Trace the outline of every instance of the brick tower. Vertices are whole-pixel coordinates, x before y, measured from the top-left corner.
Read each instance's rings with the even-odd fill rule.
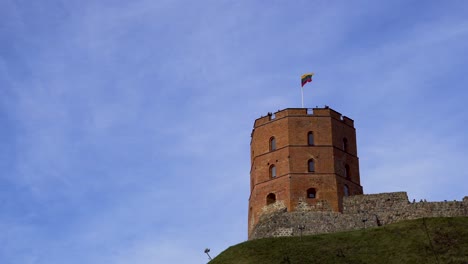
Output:
[[[251,161],[249,211],[248,219],[249,231],[249,237],[253,228],[257,223],[262,212],[268,211],[272,207],[286,207],[288,211],[294,211],[300,202],[306,203],[314,208],[321,208],[341,212],[343,196],[359,194],[363,194],[359,173],[359,164],[357,155],[356,136],[353,120],[327,107],[310,109],[302,108],[288,108],[255,120],[254,127],[251,137]]]

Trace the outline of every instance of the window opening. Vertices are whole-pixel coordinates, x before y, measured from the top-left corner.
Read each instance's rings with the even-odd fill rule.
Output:
[[[348,164],[346,164],[345,167],[345,178],[349,180],[351,177],[350,172],[350,168]]]
[[[272,204],[276,202],[276,195],[273,193],[271,193],[267,195],[266,200],[267,205],[268,205]]]
[[[313,159],[310,159],[308,162],[308,171],[311,172],[315,172],[315,163]]]
[[[345,138],[343,138],[343,150],[346,152],[348,152],[348,140]]]
[[[349,196],[349,189],[348,185],[344,185],[344,196]]]
[[[316,198],[316,192],[315,188],[309,188],[307,191],[307,198],[311,198],[312,199]]]
[[[270,174],[270,178],[275,178],[276,176],[276,167],[275,165],[271,165],[269,170]]]
[[[276,150],[276,139],[273,137],[271,137],[270,140],[270,151],[272,151]]]
[[[313,132],[309,132],[308,135],[308,145],[314,145],[314,136]]]

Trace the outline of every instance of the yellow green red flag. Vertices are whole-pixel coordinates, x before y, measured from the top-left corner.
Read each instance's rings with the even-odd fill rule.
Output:
[[[307,83],[312,81],[312,76],[315,74],[313,73],[307,73],[301,76],[301,83],[302,87]]]

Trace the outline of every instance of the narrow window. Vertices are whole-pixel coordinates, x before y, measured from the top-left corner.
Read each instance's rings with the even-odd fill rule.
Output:
[[[275,165],[271,165],[269,169],[270,178],[275,178],[276,176],[276,167]]]
[[[313,159],[310,159],[308,162],[308,171],[311,172],[315,172],[315,164]]]
[[[344,196],[349,196],[349,189],[348,185],[344,185]]]
[[[307,191],[307,198],[311,198],[312,199],[316,198],[316,192],[315,188],[309,188]]]
[[[310,146],[314,145],[314,136],[313,132],[309,132],[308,135],[308,145]]]
[[[346,164],[345,167],[345,178],[349,180],[351,177],[350,172],[350,168],[348,164]]]
[[[343,150],[346,152],[348,152],[348,140],[345,138],[343,138]]]
[[[270,151],[272,151],[276,150],[276,141],[274,137],[271,137],[270,140]]]
[[[269,205],[275,203],[276,199],[276,195],[272,193],[271,193],[267,195],[266,200],[267,205]]]

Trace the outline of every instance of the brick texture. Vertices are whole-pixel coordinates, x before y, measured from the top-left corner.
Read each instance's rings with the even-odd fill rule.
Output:
[[[249,211],[248,219],[249,229],[249,238],[261,216],[272,210],[266,198],[270,194],[274,194],[280,209],[289,212],[294,212],[300,206],[304,207],[304,205],[320,210],[328,209],[332,212],[342,212],[345,193],[345,184],[348,188],[350,195],[358,195],[364,193],[360,184],[359,167],[357,152],[356,136],[353,120],[329,108],[315,108],[310,112],[304,108],[288,108],[255,120],[251,143],[251,161]],[[316,190],[316,198],[307,198],[307,191],[310,187]],[[308,132],[313,132],[314,138],[313,146],[308,144]],[[313,158],[315,166],[314,172],[309,172],[308,163]],[[270,150],[270,140],[273,136],[276,142],[276,150]],[[276,177],[272,178],[270,174],[270,168],[273,164],[276,168]],[[278,233],[288,233],[291,227],[286,227]]]

